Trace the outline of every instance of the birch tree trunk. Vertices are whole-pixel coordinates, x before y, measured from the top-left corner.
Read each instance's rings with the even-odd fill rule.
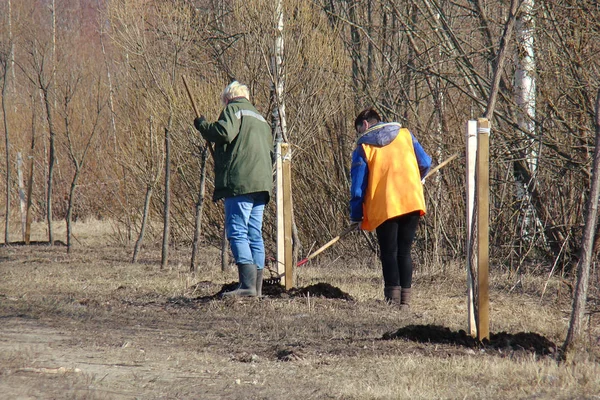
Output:
[[[273,69],[274,71],[273,75],[275,80],[273,120],[272,124],[276,140],[276,149],[277,165],[281,166],[281,142],[288,143],[287,127],[285,107],[285,87],[286,75],[284,45],[284,21],[283,4],[282,0],[278,0],[276,7],[276,26],[275,53]],[[284,242],[285,238],[283,222],[283,209],[284,205],[282,192],[284,184],[282,179],[279,175],[282,171],[281,167],[276,169],[277,232],[277,270],[279,273],[283,264],[284,266]],[[298,259],[299,243],[300,243],[293,213],[293,204],[289,204],[292,211],[291,221],[292,243],[292,262]],[[293,203],[292,193],[289,193],[290,202]],[[291,158],[291,148],[287,156]],[[293,282],[295,282],[295,277],[291,277]],[[296,268],[292,267],[295,275]]]
[[[577,279],[570,322],[568,332],[562,348],[562,355],[565,356],[569,350],[573,348],[575,343],[580,339],[586,306],[590,268],[593,256],[593,243],[597,225],[598,207],[598,203],[600,195],[600,89],[597,94],[595,109],[595,126],[596,124],[594,158],[590,191],[587,208],[587,212],[583,236],[582,251],[577,270]]]
[[[535,227],[535,211],[530,199],[528,186],[533,184],[532,180],[535,179],[538,156],[535,143],[535,131],[536,87],[535,75],[536,71],[536,63],[534,49],[534,42],[535,20],[533,14],[534,0],[523,0],[522,4],[516,19],[516,31],[517,59],[515,75],[515,100],[518,106],[517,115],[518,124],[523,136],[523,140],[527,144],[525,157],[530,173],[531,181],[527,182],[522,174],[516,173],[515,178],[517,201],[521,205],[522,235],[526,243],[530,243],[533,238]]]

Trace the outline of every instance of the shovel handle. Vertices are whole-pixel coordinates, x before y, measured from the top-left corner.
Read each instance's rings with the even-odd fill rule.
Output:
[[[197,107],[186,80],[185,75],[182,75],[182,79],[189,98],[196,115],[196,117],[200,117],[201,116],[199,112]],[[214,159],[214,152],[212,144],[207,142],[208,147],[210,152]]]
[[[196,115],[196,117],[200,117],[200,114],[197,107],[195,102],[188,85],[185,75],[182,75],[182,79],[189,98]]]
[[[335,237],[325,244],[318,249],[313,253],[306,258],[298,262],[296,266],[301,266],[334,244],[349,233],[358,228],[358,223],[353,223],[348,227],[339,235]]]
[[[460,154],[458,152],[449,157],[447,159],[430,170],[423,179],[425,180],[426,179],[443,167],[454,159]]]

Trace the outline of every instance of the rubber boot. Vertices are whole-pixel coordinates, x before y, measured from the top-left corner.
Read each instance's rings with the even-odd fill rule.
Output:
[[[401,290],[400,286],[385,286],[384,289],[384,296],[385,300],[388,304],[399,305],[401,302]]]
[[[224,297],[236,296],[241,297],[252,297],[256,296],[256,286],[257,268],[256,264],[238,264],[238,268],[239,280],[240,284],[238,288],[232,291],[223,293]]]
[[[264,269],[257,269],[256,282],[256,296],[258,297],[262,297],[263,276]]]
[[[401,310],[407,311],[410,309],[411,293],[411,288],[401,288],[401,293],[400,298],[401,296],[400,302],[400,306]]]

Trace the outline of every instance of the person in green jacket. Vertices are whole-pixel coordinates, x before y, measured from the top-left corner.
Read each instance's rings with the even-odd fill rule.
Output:
[[[225,212],[225,230],[238,270],[240,284],[236,290],[224,293],[224,296],[261,296],[265,255],[262,233],[263,214],[265,206],[269,201],[273,184],[272,161],[273,138],[269,124],[249,100],[249,91],[246,85],[233,81],[222,91],[221,98],[224,108],[216,122],[210,123],[202,116],[195,119],[194,125],[204,139],[215,144],[214,159],[215,187],[213,197],[214,202],[224,198]]]

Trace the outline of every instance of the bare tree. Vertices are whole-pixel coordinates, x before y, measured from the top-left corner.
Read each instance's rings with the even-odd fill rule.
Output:
[[[165,134],[164,141],[164,151],[165,157],[164,164],[165,172],[164,179],[165,183],[164,188],[163,221],[163,236],[161,254],[161,269],[166,267],[168,264],[168,258],[170,234],[170,218],[171,196],[171,137],[170,139],[172,124],[172,113],[171,111],[167,125],[164,130]]]
[[[73,75],[64,82],[62,93],[63,109],[62,109],[67,145],[67,153],[72,163],[74,170],[69,191],[66,217],[67,237],[67,252],[70,253],[72,248],[72,228],[73,212],[75,201],[75,194],[79,177],[86,161],[86,157],[95,137],[100,130],[100,125],[105,104],[105,100],[101,96],[101,79],[97,80],[95,91],[80,93],[80,86],[83,75]],[[77,108],[72,105],[74,99],[82,103]],[[76,112],[80,115],[80,121],[73,121]],[[91,121],[88,122],[88,114],[91,114]],[[92,110],[87,109],[89,105],[94,106]],[[91,96],[87,100],[85,96]]]
[[[136,152],[139,154],[131,154],[132,159],[136,161],[135,168],[136,166],[135,175],[144,181],[146,189],[139,234],[135,244],[132,259],[132,263],[136,263],[138,258],[148,222],[151,201],[153,193],[161,173],[163,162],[162,152],[160,151],[158,141],[154,131],[153,117],[149,116],[148,136],[144,135],[145,140],[139,145],[132,148],[132,152]],[[141,158],[139,152],[143,156]]]
[[[200,238],[201,230],[202,213],[205,196],[207,163],[209,144],[205,143],[200,153],[200,182],[197,199],[196,204],[195,202],[194,234],[192,242],[192,250],[190,264],[190,272],[196,272],[196,260],[198,252],[198,247]]]
[[[10,149],[9,129],[7,111],[7,104],[8,80],[11,64],[10,55],[4,52],[0,48],[0,67],[2,71],[2,110],[4,127],[5,141],[5,146],[6,168],[5,174],[6,182],[5,188],[6,192],[5,203],[5,222],[4,243],[8,244],[10,240],[9,231],[10,222],[11,186],[11,172]]]
[[[53,79],[54,73],[54,65],[48,67],[48,52],[46,47],[35,39],[29,43],[29,52],[28,66],[16,63],[25,74],[30,81],[40,93],[42,100],[49,133],[48,148],[49,153],[46,192],[46,216],[48,228],[48,240],[50,245],[54,244],[52,217],[52,201],[54,168],[56,163],[56,131],[52,102],[54,83]]]
[[[595,109],[595,128],[596,134],[595,138],[596,144],[594,152],[594,158],[592,170],[592,177],[589,197],[587,203],[587,211],[583,236],[581,256],[577,269],[577,279],[576,283],[571,316],[568,332],[562,348],[562,352],[563,356],[574,347],[575,343],[580,340],[586,307],[590,270],[590,266],[594,255],[593,250],[594,238],[596,231],[598,219],[598,203],[600,196],[600,88],[597,94]]]

